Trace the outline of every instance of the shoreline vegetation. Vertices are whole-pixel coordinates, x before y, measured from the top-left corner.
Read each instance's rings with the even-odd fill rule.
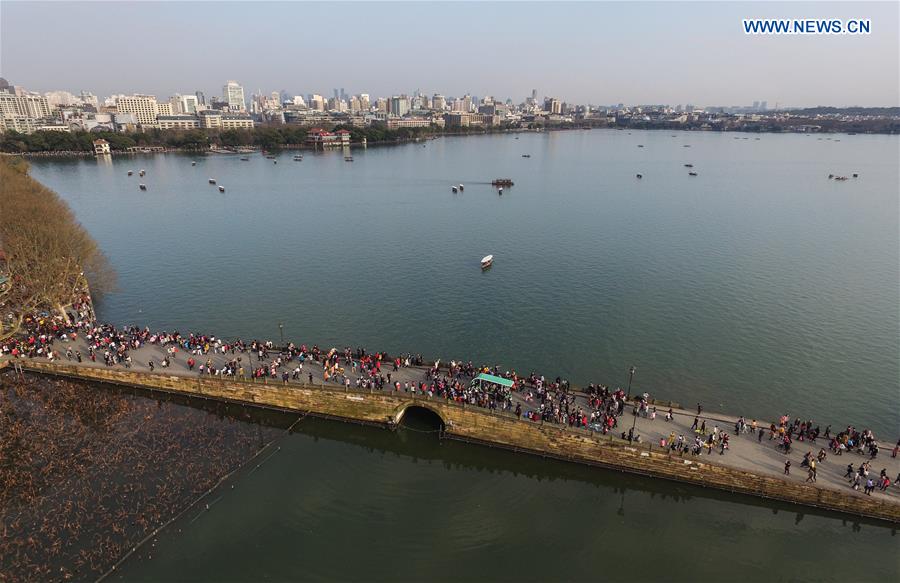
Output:
[[[102,139],[108,141],[112,154],[146,153],[139,150],[197,152],[249,148],[271,151],[286,149],[314,149],[305,141],[310,127],[293,125],[261,125],[251,129],[207,130],[162,130],[156,128],[130,132],[42,131],[26,134],[10,131],[0,134],[0,153],[30,156],[77,156],[94,155],[93,140]],[[344,129],[351,133],[351,147],[359,147],[365,140],[366,146],[403,144],[437,137],[593,129],[691,131],[761,133],[806,133],[829,134],[835,133],[900,134],[900,120],[894,117],[866,118],[857,121],[798,117],[783,121],[768,120],[725,127],[716,127],[698,123],[664,123],[636,120],[609,123],[606,118],[554,124],[512,124],[491,128],[476,127],[445,129],[435,125],[428,127],[389,129],[375,125],[362,128],[343,124],[323,124],[325,128],[334,131]],[[815,129],[810,129],[810,123],[815,123]]]
[[[0,182],[3,186],[3,194],[0,198],[0,283],[0,339],[11,337],[20,331],[25,320],[35,315],[46,317],[53,313],[68,323],[72,312],[84,316],[93,314],[92,290],[96,296],[115,289],[115,273],[98,244],[78,221],[70,207],[57,194],[28,175],[28,163],[20,158],[4,157],[0,162]]]

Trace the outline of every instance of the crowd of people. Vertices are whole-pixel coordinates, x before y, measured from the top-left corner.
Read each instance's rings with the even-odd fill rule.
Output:
[[[506,413],[537,422],[569,426],[606,435],[612,433],[633,443],[646,441],[636,431],[636,418],[655,421],[659,412],[647,393],[632,398],[622,389],[592,383],[580,391],[573,390],[568,380],[557,377],[551,380],[535,372],[523,377],[514,372],[460,361],[426,363],[420,354],[391,356],[384,352],[371,353],[362,348],[323,349],[316,345],[288,343],[280,347],[272,341],[229,339],[201,333],[157,332],[134,326],[121,327],[94,323],[86,316],[91,312],[82,309],[67,322],[57,316],[26,318],[25,333],[0,345],[0,354],[24,358],[46,358],[52,361],[101,362],[106,366],[131,368],[135,364],[132,354],[144,346],[157,346],[156,357],[139,364],[151,370],[176,366],[199,375],[283,383],[314,383],[314,373],[325,384],[351,389],[389,391],[432,397]],[[836,457],[850,451],[875,459],[881,449],[872,430],[849,427],[833,435],[830,424],[823,430],[811,420],[784,415],[767,427],[741,417],[734,423],[734,436],[749,435],[762,444],[765,437],[786,455],[798,444],[817,444],[820,438]],[[659,446],[679,455],[727,454],[733,436],[714,423],[709,428],[700,404],[689,431],[660,431]],[[816,482],[818,468],[827,458],[824,446],[816,456],[809,451],[800,465],[808,470],[807,481]],[[487,382],[472,382],[482,372],[510,380],[510,386]],[[663,416],[666,423],[672,422],[676,414],[670,407]],[[625,414],[633,415],[635,422],[619,427]],[[72,341],[82,337],[85,354]],[[868,466],[859,478],[864,486],[867,482]],[[399,376],[396,372],[412,367],[421,368]],[[900,441],[891,454],[897,457]],[[785,465],[785,475],[790,473],[790,463]],[[875,479],[876,489],[885,483]]]

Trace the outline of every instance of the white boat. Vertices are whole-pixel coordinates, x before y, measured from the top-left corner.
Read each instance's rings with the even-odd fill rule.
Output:
[[[133,171],[129,170],[127,173],[128,176],[132,176],[133,175]]]
[[[209,178],[208,182],[210,183],[208,184],[216,184],[216,180],[212,178]]]
[[[485,269],[491,266],[493,261],[493,255],[488,255],[481,259],[481,269]]]
[[[220,185],[218,188],[219,192],[225,192],[225,187]]]
[[[464,190],[464,186],[463,184],[459,184],[458,187],[460,191],[463,191]]]
[[[456,193],[458,190],[457,186],[451,186],[451,191],[454,193]]]
[[[196,161],[192,161],[192,166],[196,166]]]
[[[503,194],[503,187],[499,187],[498,190],[498,194],[501,195]]]
[[[145,170],[141,169],[139,172],[139,176],[143,177],[145,174]]]

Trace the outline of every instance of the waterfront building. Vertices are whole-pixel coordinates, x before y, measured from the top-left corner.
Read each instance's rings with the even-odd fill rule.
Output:
[[[432,118],[413,116],[403,117],[399,117],[391,115],[383,122],[386,129],[393,130],[405,128],[430,127],[433,123]]]
[[[250,116],[245,114],[231,114],[216,110],[205,110],[198,113],[196,117],[199,119],[199,128],[204,129],[230,129],[253,128],[255,124]]]
[[[332,132],[319,128],[312,128],[307,134],[306,143],[315,147],[341,147],[350,145],[350,132],[342,129],[336,132]]]
[[[175,115],[160,115],[157,119],[157,123],[160,129],[169,130],[180,130],[199,129],[201,126],[200,117],[193,114],[177,114]]]
[[[229,80],[223,87],[223,100],[232,111],[246,111],[246,106],[243,86],[233,80]]]
[[[131,113],[135,115],[138,124],[143,125],[154,125],[159,114],[159,107],[155,96],[149,95],[136,94],[128,96],[119,96],[116,100],[117,113]]]
[[[495,127],[499,125],[499,116],[495,114],[492,115],[459,111],[452,111],[444,114],[444,121],[447,128],[460,127]]]
[[[94,151],[95,155],[106,155],[110,154],[110,144],[105,140],[103,139],[93,140]]]
[[[171,102],[159,102],[157,105],[158,112],[157,117],[161,115],[168,116],[173,115],[173,110]]]

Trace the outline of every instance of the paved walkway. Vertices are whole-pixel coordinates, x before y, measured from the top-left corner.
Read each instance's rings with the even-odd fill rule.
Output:
[[[684,456],[708,463],[721,464],[758,474],[766,474],[794,481],[805,481],[809,472],[799,466],[807,450],[816,455],[823,446],[828,454],[827,460],[818,464],[816,485],[860,496],[865,496],[861,488],[859,492],[854,491],[844,476],[849,462],[856,467],[869,458],[867,454],[845,453],[840,456],[832,454],[825,439],[818,439],[816,443],[794,441],[791,453],[786,455],[775,447],[778,440],[768,440],[769,421],[757,420],[759,427],[766,429],[761,443],[754,434],[735,435],[736,417],[715,413],[704,412],[700,420],[706,419],[707,431],[711,432],[716,425],[731,436],[729,450],[721,456],[717,447],[709,455],[703,448],[703,453],[695,457],[686,452]],[[695,434],[690,428],[696,412],[674,408],[675,418],[669,422],[664,420],[666,408],[658,408],[656,420],[631,415],[631,407],[627,407],[614,431],[616,436],[626,431],[635,423],[635,434],[641,436],[641,446],[646,447],[651,444],[657,450],[660,438],[668,438],[671,433],[685,436],[686,442],[693,443]],[[158,365],[167,352],[159,345],[147,344],[139,349],[129,351],[133,361],[131,371],[150,372],[148,362],[152,359],[155,364],[154,372],[182,376],[198,376],[198,371],[189,371],[186,362],[189,355],[180,349],[170,367],[163,368]],[[895,442],[887,441],[888,436],[879,436],[881,449],[876,459],[870,461],[870,477],[877,481],[881,469],[885,468],[893,484],[885,491],[875,490],[871,496],[885,498],[900,504],[900,488],[894,480],[900,476],[900,458],[890,457]],[[210,358],[215,366],[221,368],[228,361],[239,356],[247,374],[259,364],[257,357],[248,353],[210,354],[194,357],[198,366]],[[395,373],[390,364],[382,368],[384,373],[391,372],[393,381],[412,383],[425,380],[425,370],[420,367],[402,367]],[[91,362],[88,357],[87,345],[81,337],[72,343],[57,342],[53,349],[64,356],[67,345],[81,353],[83,358],[82,366],[105,367],[101,353],[97,354],[98,362]],[[303,366],[302,383],[309,383],[308,374],[312,372],[313,384],[325,384],[322,365],[308,359]],[[538,408],[535,403],[526,403],[518,394],[514,394],[514,400],[521,403],[523,412]],[[789,459],[792,465],[790,476],[784,476],[784,463]],[[585,397],[580,395],[577,400],[584,410],[590,410]],[[345,371],[351,380],[351,387],[355,388],[355,377],[349,368]],[[279,355],[276,351],[271,351],[267,364]],[[69,361],[62,357],[61,364],[76,364],[75,360]],[[296,365],[294,360],[284,370],[292,370]],[[269,383],[282,384],[280,379],[269,379]],[[328,386],[339,387],[339,383],[329,382]]]

